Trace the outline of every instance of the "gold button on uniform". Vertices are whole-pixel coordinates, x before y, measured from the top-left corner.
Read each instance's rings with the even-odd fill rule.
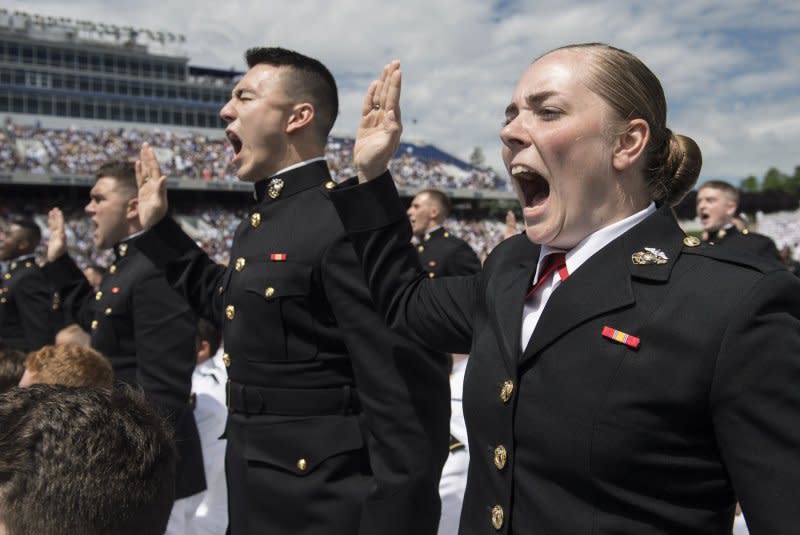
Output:
[[[308,463],[307,463],[306,459],[302,458],[298,460],[296,464],[297,468],[301,471],[306,471],[308,467]]]
[[[99,324],[98,320],[93,320],[91,324],[91,328],[92,330],[96,330],[97,329]]]
[[[509,380],[504,382],[501,388],[500,395],[500,399],[504,402],[502,403],[507,403],[511,398],[513,394],[514,386],[514,382]]]
[[[232,305],[228,305],[225,310],[225,314],[228,320],[233,320],[235,316],[235,307]]]
[[[230,356],[228,353],[224,353],[222,357],[223,362],[226,367],[230,367],[231,361]]]
[[[32,262],[28,261],[25,262],[25,267],[28,268],[29,268],[33,265]]]
[[[112,309],[111,307],[107,307],[104,311],[105,315],[107,316],[111,315],[112,311]]]
[[[497,469],[501,470],[505,467],[507,460],[507,449],[502,445],[500,445],[495,448],[494,453],[494,463]]]
[[[683,244],[688,247],[696,247],[700,245],[701,241],[697,237],[693,236],[686,236],[683,240]]]
[[[103,296],[103,292],[101,291],[97,291],[95,295],[95,298],[97,301],[101,300],[102,296]]]
[[[491,521],[493,526],[496,530],[500,530],[504,523],[504,511],[502,507],[497,505],[492,508],[491,515]]]
[[[259,226],[261,222],[261,214],[259,213],[253,213],[250,218],[250,222],[252,227],[254,227],[254,228]]]
[[[9,273],[5,273],[4,275],[4,279],[7,280],[11,279],[11,274]]]
[[[112,274],[114,274],[115,273],[117,269],[116,265],[112,264],[109,268],[109,272]]]
[[[417,248],[418,253],[420,253],[424,252],[425,248],[424,245],[419,245]]]
[[[235,263],[235,267],[236,271],[242,271],[244,268],[246,264],[246,260],[244,258],[240,257],[236,259]]]
[[[435,278],[435,273],[433,272],[429,272],[428,276],[429,276],[430,279]]]
[[[329,190],[336,188],[336,183],[332,181],[329,181],[325,183],[325,188]]]
[[[274,296],[275,292],[275,289],[272,287],[267,287],[265,290],[265,296],[269,298]]]
[[[1,299],[0,297],[0,304],[4,304],[7,303],[7,299],[6,297],[2,297]]]

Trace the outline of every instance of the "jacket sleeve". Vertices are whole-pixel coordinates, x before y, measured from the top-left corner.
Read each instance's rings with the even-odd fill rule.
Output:
[[[481,271],[481,263],[473,249],[465,242],[460,242],[448,260],[448,273],[454,276],[471,275]]]
[[[188,403],[191,389],[191,377],[196,361],[196,319],[188,305],[167,283],[161,272],[154,270],[138,282],[132,293],[133,326],[137,360],[137,383],[141,385],[147,396],[168,407],[179,407]]]
[[[220,289],[226,271],[225,267],[214,262],[181,228],[175,220],[167,216],[152,228],[136,239],[136,245],[155,266],[163,270],[167,281],[189,304],[197,315],[208,320],[217,328],[221,328],[222,301]]]
[[[352,240],[364,272],[368,286],[379,311],[384,314],[389,325],[398,332],[438,351],[449,353],[468,353],[471,345],[473,320],[481,278],[480,273],[470,276],[429,279],[421,268],[417,254],[410,242],[411,228],[389,172],[366,184],[334,190],[330,195],[348,234]]]
[[[363,535],[381,533],[385,535],[414,533],[432,535],[436,533],[440,512],[438,482],[448,451],[449,394],[448,363],[443,354],[433,352],[390,330],[375,309],[365,284],[363,275],[351,242],[343,235],[327,249],[322,262],[324,288],[349,354],[363,412],[366,442],[375,484],[364,504],[359,532]]]
[[[42,267],[42,271],[51,282],[60,295],[63,309],[68,317],[72,317],[85,331],[91,332],[91,324],[93,317],[94,290],[74,261],[67,253],[54,261],[46,264]]]
[[[42,275],[37,271],[28,275],[17,287],[17,294],[16,298],[19,316],[25,339],[26,351],[36,350],[45,345],[54,344],[55,330],[53,316],[54,292]]]
[[[800,281],[786,271],[775,271],[764,276],[753,287],[743,290],[741,300],[727,329],[717,360],[711,394],[712,419],[720,450],[748,524],[751,534],[794,533],[797,529],[797,490],[800,486],[800,463],[797,456],[800,451],[800,381]]]

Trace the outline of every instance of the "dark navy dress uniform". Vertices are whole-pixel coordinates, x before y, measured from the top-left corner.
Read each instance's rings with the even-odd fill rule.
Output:
[[[42,268],[60,290],[64,304],[79,325],[91,334],[91,347],[106,356],[112,365],[116,381],[138,387],[174,428],[179,459],[176,470],[176,498],[188,497],[205,489],[204,469],[199,437],[191,403],[191,379],[196,361],[196,318],[186,302],[167,284],[163,272],[155,267],[135,246],[130,239],[114,246],[115,259],[104,277],[99,290],[95,291],[72,259],[66,254]]]
[[[25,352],[34,351],[45,345],[53,344],[56,331],[60,326],[59,321],[60,317],[59,298],[51,284],[44,275],[31,254],[9,261],[7,270],[0,281],[0,341],[9,347]]]
[[[166,271],[169,281],[186,297],[197,312],[222,329],[229,383],[226,465],[229,494],[230,531],[233,535],[270,533],[316,535],[343,534],[434,534],[439,516],[438,479],[447,451],[448,394],[447,363],[443,355],[423,352],[420,347],[391,332],[374,309],[356,255],[328,198],[334,187],[324,159],[314,160],[256,184],[257,203],[236,229],[228,268],[215,264],[168,216],[139,238],[137,245]]]
[[[773,260],[783,265],[783,262],[773,240],[766,236],[745,229],[740,232],[734,224],[727,228],[721,229],[710,235],[707,243],[720,247],[755,255],[767,260]]]
[[[662,207],[594,254],[554,290],[525,349],[520,347],[523,306],[540,250],[522,234],[504,241],[491,252],[478,276],[429,279],[417,266],[404,209],[388,174],[362,186],[337,191],[332,199],[361,256],[374,298],[394,329],[446,351],[471,352],[463,391],[471,459],[460,530],[461,535],[530,534],[581,535],[730,534],[737,496],[753,535],[797,532],[797,490],[800,486],[800,387],[800,281],[779,266],[738,255],[685,236],[669,207]]]
[[[467,242],[455,236],[444,227],[440,227],[430,232],[425,234],[417,246],[420,262],[431,278],[436,277],[466,275],[475,273],[480,270],[481,264],[476,254]]]

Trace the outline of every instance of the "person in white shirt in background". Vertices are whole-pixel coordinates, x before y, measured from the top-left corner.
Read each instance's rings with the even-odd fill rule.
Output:
[[[453,355],[453,367],[450,376],[451,406],[450,433],[450,453],[443,468],[439,486],[440,497],[442,502],[442,513],[438,530],[438,535],[455,535],[458,530],[466,483],[469,460],[469,453],[466,427],[462,407],[464,374],[467,364],[467,355]]]
[[[194,414],[200,436],[207,488],[201,495],[203,500],[199,502],[194,518],[187,524],[187,535],[220,535],[225,533],[228,524],[227,489],[224,468],[226,440],[220,438],[224,433],[227,416],[225,393],[227,373],[224,363],[221,333],[206,320],[200,319],[198,323],[198,362],[192,377],[192,395],[195,405]]]

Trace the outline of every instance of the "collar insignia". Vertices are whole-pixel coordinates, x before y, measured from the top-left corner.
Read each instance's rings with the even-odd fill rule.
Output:
[[[275,199],[279,197],[281,192],[285,185],[283,180],[279,178],[274,178],[269,181],[268,186],[268,190],[267,192],[270,198]]]
[[[656,248],[646,247],[644,251],[639,251],[634,253],[631,258],[633,263],[639,265],[648,265],[652,264],[661,265],[668,263],[668,258],[664,252]]]

